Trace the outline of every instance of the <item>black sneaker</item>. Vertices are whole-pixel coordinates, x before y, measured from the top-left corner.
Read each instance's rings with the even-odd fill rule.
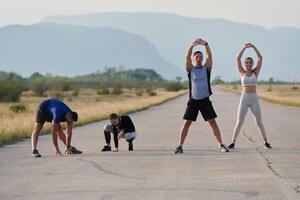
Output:
[[[229,152],[228,148],[223,144],[222,143],[219,147],[218,152],[225,153],[225,152]]]
[[[272,148],[270,144],[269,143],[265,143],[264,147],[266,148],[264,149],[271,149]]]
[[[133,151],[133,144],[131,143],[129,143],[128,148],[129,151]]]
[[[79,150],[74,147],[71,147],[70,150],[72,153],[73,154],[82,154],[82,151]]]
[[[41,155],[38,151],[37,149],[34,149],[32,153],[33,157],[38,158],[36,157],[41,157]]]
[[[106,145],[105,145],[101,151],[103,152],[110,151],[111,151],[111,147]]]
[[[234,149],[235,148],[235,144],[233,143],[232,143],[228,146],[226,147],[229,149]]]
[[[182,146],[178,146],[175,151],[174,153],[177,154],[182,154],[183,153],[183,149]]]

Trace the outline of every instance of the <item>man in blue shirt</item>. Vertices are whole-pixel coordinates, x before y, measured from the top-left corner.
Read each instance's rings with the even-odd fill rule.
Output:
[[[200,38],[197,38],[189,47],[186,55],[185,62],[185,68],[187,72],[189,80],[189,99],[185,113],[183,118],[184,122],[181,129],[179,144],[175,151],[175,154],[179,154],[183,153],[183,144],[188,134],[189,127],[190,127],[193,121],[196,121],[199,111],[200,111],[204,120],[208,122],[211,127],[216,138],[219,144],[218,151],[221,152],[228,152],[227,147],[223,144],[220,131],[217,124],[216,120],[217,116],[211,102],[209,98],[212,93],[210,83],[210,76],[213,64],[212,55],[211,50],[207,42]],[[193,47],[198,45],[202,45],[205,47],[207,56],[206,61],[204,65],[202,64],[203,58],[203,54],[200,50],[193,53]],[[193,59],[194,63],[192,63],[192,53],[193,55]]]
[[[78,120],[78,114],[72,111],[67,105],[55,98],[51,98],[43,101],[39,106],[37,110],[36,121],[34,129],[32,133],[32,138],[31,136],[32,144],[32,153],[34,157],[41,157],[41,155],[38,151],[36,147],[37,147],[38,138],[43,126],[45,122],[52,122],[52,137],[56,152],[56,155],[61,156],[62,154],[59,149],[57,141],[58,136],[62,142],[66,145],[67,149],[65,152],[67,154],[81,154],[82,152],[71,146],[72,130],[73,126],[73,122]],[[62,122],[67,122],[67,138],[65,135],[60,124]]]

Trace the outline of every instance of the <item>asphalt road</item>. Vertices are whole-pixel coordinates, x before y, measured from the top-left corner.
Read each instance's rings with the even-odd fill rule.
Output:
[[[104,144],[103,127],[108,121],[103,121],[74,129],[73,144],[85,154],[60,157],[55,157],[50,135],[40,137],[38,145],[42,158],[36,159],[32,158],[30,139],[0,148],[0,199],[28,199],[32,200],[49,199],[80,199],[117,200],[121,199],[140,200],[161,199],[165,200],[202,199],[208,200],[223,199],[237,200],[248,199],[278,200],[283,199],[300,199],[300,109],[268,103],[261,101],[264,124],[271,144],[274,148],[270,150],[263,149],[263,142],[250,111],[237,141],[235,150],[225,154],[218,153],[216,141],[208,124],[204,122],[200,115],[191,128],[184,147],[185,153],[181,155],[174,155],[174,150],[178,143],[179,133],[188,96],[183,96],[159,106],[153,107],[147,110],[130,114],[137,128],[138,137],[134,144],[134,152],[128,152],[126,141],[119,141],[120,151],[116,153],[111,152],[101,153],[101,149]],[[218,115],[217,121],[221,130],[224,142],[229,145],[236,118],[239,96],[235,94],[227,93],[214,89],[214,93],[211,99]]]

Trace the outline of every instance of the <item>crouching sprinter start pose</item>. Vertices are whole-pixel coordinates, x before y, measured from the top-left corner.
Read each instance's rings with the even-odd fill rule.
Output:
[[[118,116],[117,114],[113,113],[109,116],[110,123],[112,124],[106,125],[104,127],[104,134],[106,142],[106,144],[103,148],[102,151],[111,151],[111,147],[110,143],[111,139],[111,134],[113,134],[115,147],[114,153],[118,151],[118,140],[122,138],[124,138],[128,143],[128,149],[129,151],[133,151],[133,141],[137,136],[136,132],[135,131],[135,127],[130,117],[128,116]]]
[[[57,136],[62,141],[67,148],[65,152],[67,154],[81,154],[82,152],[71,146],[72,130],[73,126],[73,122],[78,120],[78,114],[72,111],[67,105],[55,98],[53,98],[42,101],[37,110],[35,126],[31,136],[32,144],[32,153],[34,157],[41,157],[41,155],[38,151],[36,147],[37,147],[38,138],[43,126],[45,122],[52,122],[52,137],[56,152],[56,155],[62,155],[59,149],[57,141]],[[65,135],[60,124],[62,122],[67,122],[67,138]]]
[[[190,98],[187,104],[187,107],[183,118],[184,120],[183,125],[181,129],[179,145],[176,149],[175,154],[183,153],[183,149],[182,146],[186,137],[188,133],[189,128],[192,123],[192,121],[196,121],[199,111],[200,111],[205,121],[208,121],[219,144],[218,152],[228,152],[228,150],[222,142],[221,134],[215,119],[217,116],[215,112],[209,97],[212,93],[210,85],[210,75],[212,68],[213,63],[211,51],[209,46],[207,42],[199,38],[198,37],[189,47],[186,56],[185,63],[185,67],[188,74],[189,82],[189,90]],[[205,46],[207,55],[206,62],[203,66],[202,64],[203,58],[203,54],[200,50],[193,53],[194,66],[192,63],[192,56],[193,46],[201,45]]]

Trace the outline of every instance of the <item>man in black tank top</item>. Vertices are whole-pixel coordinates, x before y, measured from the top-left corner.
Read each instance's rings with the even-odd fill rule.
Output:
[[[200,111],[204,120],[208,121],[219,144],[218,151],[221,152],[228,152],[227,148],[222,142],[221,134],[215,119],[217,116],[215,112],[209,97],[212,93],[210,86],[210,75],[212,68],[213,62],[212,58],[212,54],[208,43],[200,38],[197,38],[189,47],[186,56],[185,63],[185,67],[188,74],[189,82],[190,98],[187,104],[187,107],[183,118],[184,122],[181,129],[179,145],[175,150],[175,154],[183,153],[183,149],[182,147],[185,139],[188,133],[189,128],[193,121],[196,121],[199,111]],[[194,64],[193,65],[192,60],[193,46],[201,45],[205,46],[207,56],[206,61],[204,65],[202,65],[203,57],[203,52],[199,51],[194,52],[193,57]]]

